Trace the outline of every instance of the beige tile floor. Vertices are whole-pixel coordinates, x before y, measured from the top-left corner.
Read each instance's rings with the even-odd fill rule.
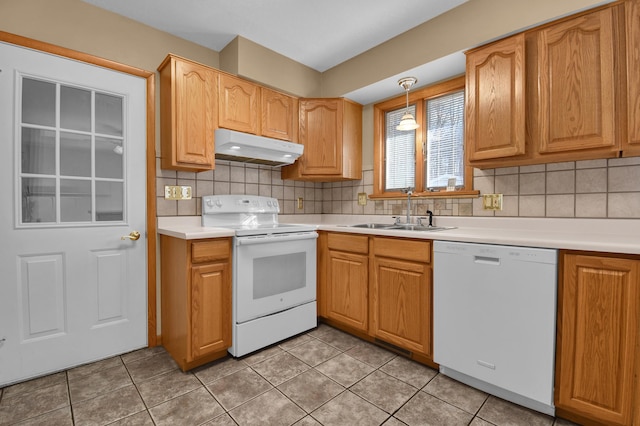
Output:
[[[241,359],[225,358],[184,374],[162,347],[144,349],[0,389],[0,425],[235,425],[457,425],[484,426],[488,425],[565,426],[572,423],[533,412],[461,384],[426,367],[325,325],[321,325],[316,329]]]

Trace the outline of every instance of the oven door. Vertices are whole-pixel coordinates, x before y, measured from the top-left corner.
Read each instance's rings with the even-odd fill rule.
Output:
[[[297,232],[299,233],[235,237],[233,281],[234,291],[234,320],[238,324],[288,309],[312,301],[316,300],[316,232]]]

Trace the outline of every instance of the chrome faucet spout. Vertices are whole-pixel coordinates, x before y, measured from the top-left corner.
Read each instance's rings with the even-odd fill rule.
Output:
[[[407,194],[407,201],[406,218],[406,222],[407,224],[411,223],[411,200],[412,190],[415,188],[409,187],[406,188],[401,191]]]

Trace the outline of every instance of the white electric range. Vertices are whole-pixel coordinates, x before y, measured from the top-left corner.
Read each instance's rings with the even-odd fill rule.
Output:
[[[318,235],[313,225],[291,224],[278,223],[279,206],[277,198],[247,195],[213,195],[202,197],[202,225],[206,227],[222,227],[234,230],[233,247],[233,343],[229,351],[234,357],[242,356],[317,326],[316,287],[316,240]]]

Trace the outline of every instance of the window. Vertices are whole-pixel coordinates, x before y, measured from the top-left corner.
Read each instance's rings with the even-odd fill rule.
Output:
[[[426,100],[426,115],[427,130],[426,146],[427,154],[425,158],[426,181],[424,186],[428,189],[447,187],[449,179],[455,179],[455,187],[464,187],[464,89],[453,93]]]
[[[386,132],[385,143],[385,151],[386,155],[385,168],[385,175],[387,178],[385,181],[385,191],[400,190],[400,189],[415,186],[415,132],[407,131],[401,131],[396,129],[397,124],[405,113],[406,107],[386,112],[385,128]],[[409,112],[415,116],[416,112],[415,106],[410,106]]]
[[[472,189],[472,169],[464,164],[464,76],[432,86],[417,90],[410,94],[409,112],[414,114],[420,127],[414,131],[400,131],[395,128],[406,110],[405,97],[401,96],[376,105],[374,109],[375,135],[374,153],[376,166],[374,171],[375,183],[373,197],[402,197],[401,190],[408,187],[414,188],[414,195],[431,197],[446,196],[472,196],[478,193]],[[455,192],[447,191],[449,184],[455,182]]]

